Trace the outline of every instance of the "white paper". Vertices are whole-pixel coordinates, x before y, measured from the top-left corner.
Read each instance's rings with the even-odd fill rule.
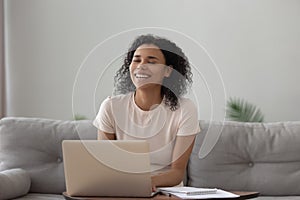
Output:
[[[165,194],[168,193],[183,199],[202,199],[219,198],[236,198],[240,196],[220,189],[217,189],[217,192],[213,194],[209,194],[193,195],[188,195],[184,193],[176,192],[165,192]],[[177,187],[173,187],[173,191],[174,190],[180,191],[184,189],[183,188]],[[198,189],[200,188],[195,188]],[[206,188],[201,188],[204,189]],[[194,189],[193,187],[192,189]]]
[[[217,192],[217,189],[215,188],[204,188],[188,187],[184,186],[186,187],[163,187],[158,189],[165,192],[174,193],[181,193],[189,195],[195,195],[200,194],[198,195],[209,194],[213,194]]]

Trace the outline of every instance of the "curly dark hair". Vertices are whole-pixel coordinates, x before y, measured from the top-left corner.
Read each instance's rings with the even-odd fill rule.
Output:
[[[117,72],[114,78],[115,83],[114,86],[114,94],[124,94],[135,91],[135,86],[131,80],[129,67],[132,61],[134,53],[138,47],[144,44],[152,44],[160,48],[164,56],[166,61],[166,65],[173,67],[173,71],[169,77],[165,77],[162,84],[161,95],[166,98],[164,101],[165,105],[169,106],[172,111],[176,110],[178,107],[178,97],[180,97],[186,93],[188,88],[192,83],[192,77],[191,68],[188,59],[184,54],[182,50],[174,43],[164,38],[149,34],[147,35],[142,35],[136,38],[130,47],[127,54],[124,59],[124,62],[120,69]]]

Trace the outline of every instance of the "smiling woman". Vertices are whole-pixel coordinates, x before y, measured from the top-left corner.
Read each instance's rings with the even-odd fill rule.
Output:
[[[136,38],[129,50],[123,64],[115,76],[115,91],[118,95],[108,98],[102,102],[100,109],[93,124],[98,128],[98,139],[137,140],[147,140],[150,145],[150,155],[152,171],[152,184],[154,191],[157,186],[174,186],[180,184],[182,181],[187,162],[193,147],[195,136],[200,130],[198,122],[197,109],[191,100],[182,97],[191,83],[191,69],[188,60],[180,48],[172,42],[163,38],[151,35],[143,35]]]
[[[157,59],[150,59],[154,55],[150,55],[148,62],[152,63],[163,64],[172,68],[173,70],[169,77],[164,79],[161,88],[161,92],[162,96],[165,96],[165,102],[163,102],[171,108],[169,109],[175,110],[178,102],[178,97],[182,96],[187,92],[187,88],[192,85],[192,77],[191,68],[188,59],[180,48],[174,43],[164,38],[159,37],[151,35],[142,35],[135,39],[128,51],[122,66],[118,71],[115,77],[115,94],[126,94],[129,92],[133,92],[136,88],[131,78],[129,69],[133,62],[135,61],[134,56],[139,47],[149,47],[146,49],[152,49],[151,51],[157,54]],[[159,57],[162,59],[158,61]],[[154,48],[148,48],[152,46]],[[163,58],[160,56],[163,55]]]
[[[141,109],[146,110],[150,110],[150,106],[154,104],[159,104],[161,101],[161,86],[165,77],[169,77],[172,71],[172,66],[165,66],[165,59],[163,54],[160,49],[156,46],[152,44],[144,44],[137,48],[134,54],[133,59],[130,65],[130,76],[136,88],[136,103]],[[143,103],[137,101],[143,98],[137,97],[141,95],[147,90],[151,91],[152,95],[156,95],[156,97],[152,99],[158,102],[151,102],[147,105],[143,105]]]

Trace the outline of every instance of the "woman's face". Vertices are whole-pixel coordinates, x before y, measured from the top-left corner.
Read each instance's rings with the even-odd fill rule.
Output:
[[[133,56],[132,61],[130,65],[130,71],[131,79],[136,87],[137,88],[143,88],[153,86],[161,85],[163,81],[164,77],[169,77],[171,73],[172,69],[171,67],[165,65],[166,63],[165,58],[161,50],[156,46],[152,44],[143,44],[137,48]]]

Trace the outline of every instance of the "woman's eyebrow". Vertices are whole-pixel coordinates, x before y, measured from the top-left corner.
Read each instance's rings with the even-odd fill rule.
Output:
[[[153,56],[147,56],[148,59],[154,59],[159,60],[157,57]],[[142,56],[138,55],[134,55],[135,58],[140,58]]]
[[[153,56],[148,56],[149,59],[154,59],[159,60],[157,57]]]

